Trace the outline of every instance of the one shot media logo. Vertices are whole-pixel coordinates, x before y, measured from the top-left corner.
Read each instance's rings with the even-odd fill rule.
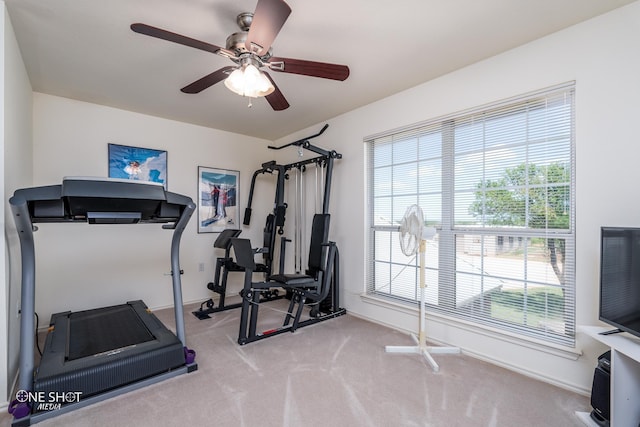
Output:
[[[29,403],[31,407],[38,411],[49,411],[59,409],[64,405],[79,402],[81,398],[82,392],[75,391],[63,392],[58,392],[52,391],[48,392],[40,391],[35,392],[33,391],[19,390],[16,394],[16,400],[21,403]]]

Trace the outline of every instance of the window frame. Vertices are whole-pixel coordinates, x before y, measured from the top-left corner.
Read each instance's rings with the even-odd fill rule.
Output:
[[[429,311],[488,327],[557,344],[566,347],[575,347],[575,319],[575,218],[576,212],[575,185],[575,81],[461,112],[392,130],[364,138],[367,157],[366,161],[368,209],[368,229],[366,283],[365,294],[385,298],[407,304],[418,304],[418,258],[399,264],[390,255],[386,287],[391,287],[401,273],[405,279],[411,275],[397,269],[414,271],[415,282],[406,284],[405,295],[409,295],[411,285],[414,290],[414,297],[402,296],[381,290],[380,283],[376,281],[376,266],[385,261],[376,258],[376,235],[387,232],[389,239],[397,238],[398,226],[393,224],[399,219],[393,207],[396,194],[392,189],[390,194],[382,196],[376,193],[374,172],[382,166],[375,166],[374,150],[382,144],[390,143],[393,152],[393,144],[404,139],[415,138],[431,133],[440,132],[442,136],[440,151],[442,164],[440,172],[441,180],[441,217],[436,225],[438,233],[438,253],[436,265],[426,266],[427,276],[437,274],[438,293],[444,291],[451,294],[437,297],[437,303],[427,301],[427,307]],[[482,226],[457,224],[455,216],[455,158],[455,127],[474,115],[504,111],[508,117],[513,108],[525,104],[551,98],[559,94],[567,97],[569,127],[567,167],[569,171],[569,181],[561,185],[568,185],[569,211],[568,228],[531,228],[517,229],[507,226]],[[563,280],[558,287],[562,290],[564,333],[544,331],[528,326],[480,315],[465,313],[457,307],[455,296],[457,290],[456,277],[456,238],[467,235],[480,237],[482,243],[488,236],[501,237],[509,242],[515,239],[526,244],[534,239],[547,239],[545,245],[551,239],[564,239]],[[376,217],[376,200],[380,197],[390,197],[392,214],[388,224],[381,224]],[[423,161],[418,151],[415,159],[398,163],[416,163],[416,170]],[[415,197],[417,202],[424,194],[416,183],[416,191],[407,194]],[[541,187],[547,191],[558,184],[548,181]],[[527,139],[522,145],[527,149],[535,144]],[[387,166],[391,168],[392,174],[396,164],[392,160]],[[534,283],[529,278],[522,283]],[[524,264],[528,260],[525,249]],[[483,268],[482,277],[487,276]],[[491,151],[484,149],[483,154]],[[529,295],[525,293],[525,301]]]

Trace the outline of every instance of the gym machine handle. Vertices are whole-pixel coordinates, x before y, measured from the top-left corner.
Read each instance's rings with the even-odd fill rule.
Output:
[[[262,164],[262,169],[256,170],[252,176],[247,205],[242,223],[247,226],[250,225],[252,210],[251,208],[256,180],[260,174],[278,172],[278,180],[280,181],[286,179],[284,177],[286,170],[284,166],[279,165],[274,161],[270,161]],[[282,213],[279,217],[279,222],[282,222],[282,224],[277,223],[276,225],[284,225],[284,214]],[[278,206],[282,205],[282,200],[275,200]]]
[[[252,208],[248,207],[245,210],[244,218],[243,220],[243,224],[248,226],[250,223],[252,211]]]
[[[312,151],[325,156],[330,153],[326,151],[312,145],[307,140],[315,138],[321,135],[325,132],[329,125],[325,124],[321,130],[317,134],[307,137],[301,139],[284,145],[279,147],[272,146],[268,146],[269,149],[278,150],[294,145],[295,146],[301,146]]]

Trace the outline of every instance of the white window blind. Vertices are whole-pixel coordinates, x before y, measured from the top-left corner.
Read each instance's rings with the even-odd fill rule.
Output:
[[[435,226],[438,231],[436,238],[427,242],[426,271],[428,310],[570,346],[575,342],[575,305],[574,88],[572,84],[549,89],[491,106],[402,129],[367,139],[370,222],[367,292],[412,303],[418,299],[418,260],[402,254],[398,241],[398,226],[407,207],[417,203],[423,211],[426,225]]]

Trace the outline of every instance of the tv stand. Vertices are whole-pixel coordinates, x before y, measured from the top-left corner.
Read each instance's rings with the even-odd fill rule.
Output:
[[[620,329],[611,329],[613,330],[604,331],[599,333],[599,335],[611,335],[620,333],[624,332]]]
[[[579,328],[580,331],[611,348],[611,368],[610,407],[611,425],[617,427],[638,427],[640,420],[640,406],[637,399],[640,394],[640,339],[627,334],[607,334],[606,328],[594,326],[584,326]],[[577,413],[578,417],[588,426],[597,426],[596,422],[591,420],[588,413]]]

